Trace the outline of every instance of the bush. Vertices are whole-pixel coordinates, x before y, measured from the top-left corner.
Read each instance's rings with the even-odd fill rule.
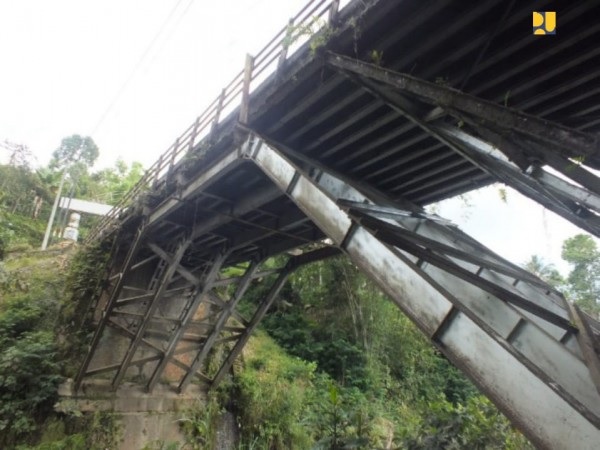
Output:
[[[5,294],[0,305],[0,448],[13,448],[17,442],[31,441],[37,434],[39,425],[51,411],[57,397],[57,387],[61,380],[57,345],[53,330],[58,304],[59,289],[57,285],[57,272],[49,269],[49,263],[56,267],[54,260],[45,255],[38,259],[32,257],[12,260],[5,264],[13,270],[6,269],[7,283],[0,283],[0,294]]]
[[[409,448],[434,449],[444,448],[456,450],[466,448],[487,450],[496,449],[521,450],[533,448],[523,436],[515,432],[506,418],[483,396],[479,395],[470,398],[465,404],[454,405],[442,396],[436,400],[429,402],[422,414],[423,420],[420,425],[409,431],[410,436],[403,441],[403,447]]]
[[[10,243],[15,233],[10,229],[8,225],[0,214],[0,260],[4,259]]]
[[[244,370],[234,379],[234,400],[241,426],[242,441],[253,444],[251,448],[272,449],[309,449],[312,439],[307,428],[302,425],[305,418],[316,365],[286,355],[268,336],[260,335],[248,344],[248,356]]]
[[[36,430],[37,421],[41,419],[50,411],[57,397],[57,387],[61,380],[59,373],[59,366],[55,359],[57,351],[52,333],[42,331],[30,331],[20,332],[19,327],[28,322],[27,319],[17,321],[15,328],[4,327],[0,341],[0,444],[7,445],[26,434]]]
[[[87,346],[93,327],[91,320],[91,311],[98,300],[100,284],[105,275],[105,267],[110,254],[110,242],[105,241],[93,246],[79,248],[70,261],[69,268],[66,278],[65,287],[67,293],[61,302],[56,333],[61,341],[61,357],[66,360],[65,371],[66,376],[74,376],[78,368],[80,358],[87,350]]]

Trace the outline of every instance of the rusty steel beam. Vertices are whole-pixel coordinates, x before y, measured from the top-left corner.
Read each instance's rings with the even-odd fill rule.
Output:
[[[181,313],[179,322],[172,333],[168,344],[163,356],[154,371],[147,385],[147,390],[150,391],[154,388],[166,366],[170,361],[172,356],[176,350],[180,340],[189,324],[192,320],[197,310],[205,295],[211,290],[221,268],[229,253],[226,250],[216,255],[210,268],[203,279],[201,285],[194,294],[193,298],[189,300]]]
[[[367,91],[384,102],[438,140],[449,147],[498,180],[516,189],[521,193],[596,236],[600,236],[600,217],[588,210],[584,204],[574,203],[571,199],[576,188],[566,191],[562,189],[563,183],[553,183],[554,188],[550,194],[547,188],[526,173],[522,173],[518,168],[496,156],[497,151],[487,143],[455,127],[445,124],[435,125],[420,117],[420,110],[416,104],[392,90],[387,90],[373,82],[352,72],[347,72],[348,77],[360,85]],[[499,145],[504,145],[501,149],[510,158],[516,159],[517,164],[526,166],[530,164],[520,148],[513,145],[506,139],[493,141]],[[591,186],[595,183],[588,178],[596,178],[596,184],[600,186],[600,180],[593,174],[586,172],[586,185]],[[578,188],[580,195],[583,191],[593,198],[595,194],[583,188]],[[562,156],[546,157],[555,162]],[[371,68],[372,71],[381,70],[388,74],[390,72],[380,68]],[[489,132],[484,132],[485,136],[492,137]],[[579,174],[583,169],[572,171]],[[569,173],[565,168],[564,173]]]
[[[211,383],[211,388],[217,387],[231,368],[235,360],[240,354],[251,336],[274,302],[290,276],[293,272],[304,265],[335,256],[339,255],[339,249],[331,247],[325,247],[290,258],[284,268],[280,271],[278,276],[265,297],[258,307],[249,323],[217,372]]]
[[[138,229],[134,241],[129,249],[121,268],[119,276],[109,298],[105,309],[105,313],[96,327],[89,349],[74,381],[74,390],[78,391],[85,376],[109,319],[111,313],[124,286],[125,279],[124,275],[130,270],[135,260],[142,245],[146,231],[145,224],[143,223]]]
[[[209,335],[206,339],[200,351],[196,356],[190,367],[190,371],[183,377],[178,387],[178,392],[183,392],[192,380],[192,377],[201,366],[212,349],[219,336],[225,327],[229,319],[248,288],[249,287],[254,275],[259,268],[260,262],[254,260],[247,269],[244,275],[238,285],[234,295],[224,306]]]
[[[112,383],[113,389],[116,389],[123,379],[132,360],[135,354],[153,315],[163,294],[167,289],[169,283],[174,274],[179,269],[179,264],[191,242],[190,238],[186,237],[179,243],[175,252],[168,262],[168,265],[161,275],[159,284],[153,296],[148,305],[143,318],[139,325],[135,336],[132,340],[120,367],[114,377]]]
[[[452,88],[433,83],[408,75],[399,73],[371,64],[359,61],[355,59],[332,53],[328,53],[325,58],[327,64],[335,69],[373,80],[416,97],[432,105],[448,109],[461,111],[486,122],[490,122],[501,128],[515,131],[525,136],[538,140],[568,158],[585,157],[588,164],[595,168],[600,168],[599,138],[591,134],[583,132],[509,108],[497,104],[462,92]]]

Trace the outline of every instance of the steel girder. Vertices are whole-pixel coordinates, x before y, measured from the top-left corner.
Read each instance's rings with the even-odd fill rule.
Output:
[[[310,176],[272,147],[274,143],[270,142],[247,154],[265,173],[283,191],[346,253],[359,268],[376,282],[382,289],[456,365],[464,371],[535,444],[543,448],[593,448],[600,438],[600,398],[594,372],[598,355],[583,350],[582,331],[574,326],[575,320],[567,303],[561,294],[522,269],[504,260],[454,227],[422,215],[416,204],[408,211],[374,211],[378,206],[357,189],[330,174],[318,171]]]
[[[247,222],[243,216],[282,195],[275,186],[269,185],[263,190],[243,197],[223,210],[212,210],[200,216],[191,227],[183,227],[184,234],[174,240],[163,236],[164,223],[172,227],[168,216],[171,211],[171,198],[160,205],[143,220],[116,275],[107,276],[108,295],[89,350],[74,383],[75,390],[80,390],[84,377],[113,375],[113,390],[126,379],[131,380],[133,366],[138,369],[149,392],[160,381],[164,381],[166,371],[173,377],[171,366],[179,370],[177,388],[182,392],[193,379],[212,384],[212,375],[203,373],[205,360],[217,344],[231,351],[217,374],[220,380],[226,373],[292,271],[304,264],[339,253],[338,249],[329,247],[310,253],[290,258],[284,268],[263,267],[265,259],[286,250],[290,244],[262,245],[248,255],[244,276],[229,277],[221,270],[233,265],[228,259],[233,252],[265,237],[282,236],[298,245],[307,242],[302,236],[296,237],[290,232],[307,221],[305,216],[296,212],[281,217],[265,212],[271,219],[264,224]],[[237,150],[214,163],[209,176],[202,176],[190,182],[178,202],[197,196],[220,176],[224,176],[243,161]],[[267,282],[274,276],[279,276],[271,293],[257,307],[257,313],[251,318],[245,319],[235,308],[251,283],[262,277]],[[243,223],[248,230],[220,240],[211,257],[192,266],[194,247],[203,247],[204,237],[220,226],[233,222]],[[235,291],[230,298],[224,291],[234,285]],[[251,150],[251,142],[245,142],[243,146]],[[167,248],[156,239],[169,243]]]
[[[189,244],[186,238],[177,247],[173,255],[165,251],[161,258],[167,264],[158,264],[148,285],[149,293],[114,302],[110,312],[106,307],[97,331],[102,323],[104,333],[108,327],[129,343],[124,356],[118,353],[114,347],[107,349],[115,354],[110,362],[100,365],[93,362],[98,359],[104,359],[100,348],[101,343],[90,349],[77,380],[76,391],[80,388],[84,377],[103,375],[113,373],[113,388],[116,389],[126,376],[131,377],[130,368],[137,367],[141,371],[148,367],[145,388],[151,392],[163,375],[169,363],[181,372],[176,388],[182,393],[193,379],[214,387],[228,373],[250,336],[275,300],[291,273],[303,265],[339,254],[338,248],[328,246],[289,258],[285,266],[275,269],[260,269],[264,261],[250,261],[243,276],[239,277],[217,279],[228,255],[226,251],[218,253],[207,267],[197,283],[187,283],[176,288],[170,288],[173,273],[182,268],[179,264],[182,254]],[[268,283],[275,277],[268,295],[256,305],[256,310],[250,319],[243,318],[235,309],[252,281],[264,276],[264,282]],[[224,349],[224,357],[214,374],[204,372],[204,362],[218,344]],[[168,313],[160,312],[166,306],[160,302],[166,299],[172,301],[178,297],[180,301],[176,312],[172,306]],[[222,287],[236,285],[235,291],[229,299]],[[204,317],[196,317],[197,313],[203,306],[205,310]],[[133,305],[136,309],[127,308]]]
[[[258,196],[242,198],[224,214],[202,219],[177,240],[174,247],[166,249],[150,239],[146,220],[142,223],[117,275],[111,277],[113,284],[89,351],[75,383],[78,389],[84,377],[113,373],[114,386],[131,375],[130,367],[148,368],[146,389],[152,389],[170,365],[179,371],[177,386],[181,391],[194,379],[214,386],[221,381],[295,268],[339,252],[338,248],[328,247],[290,258],[284,267],[276,270],[259,268],[259,260],[282,251],[277,245],[266,246],[250,260],[242,277],[229,277],[221,273],[233,248],[225,242],[213,256],[196,267],[184,267],[181,262],[196,238],[257,208],[276,196],[273,190],[285,195],[395,301],[395,302],[448,357],[471,378],[537,445],[556,448],[585,447],[599,438],[598,365],[594,337],[600,326],[569,306],[562,296],[537,278],[497,256],[446,221],[407,201],[393,202],[374,191],[339,178],[305,158],[302,170],[281,154],[299,154],[272,141],[266,143],[252,134],[235,156],[214,173],[214,178],[242,159],[254,162],[275,184]],[[243,318],[235,309],[252,279],[262,276],[272,281],[271,288],[250,319]],[[224,345],[226,355],[216,372],[206,373],[202,367],[215,345]],[[112,351],[108,327],[128,343],[123,353]],[[102,338],[114,360],[98,362]],[[231,242],[254,241],[258,235],[251,229]],[[223,296],[222,286],[238,285],[231,297]],[[304,219],[292,217],[280,222],[283,228]],[[196,318],[194,313],[203,307],[205,315]]]
[[[326,57],[327,64],[344,74],[406,118],[498,180],[510,186],[585,230],[600,237],[600,178],[584,167],[600,168],[600,141],[597,136],[582,132],[523,113],[461,92],[453,89],[342,56],[330,53]],[[454,125],[439,122],[447,114],[454,117],[461,124],[467,124],[476,134]],[[571,182],[558,177],[545,169],[546,165],[559,172]],[[436,106],[429,113],[423,108],[424,104]]]
[[[457,111],[471,116],[475,122],[493,124],[500,129],[511,131],[543,143],[554,153],[566,158],[586,158],[583,162],[594,168],[600,169],[600,140],[597,136],[583,132],[502,106],[443,85],[429,82],[412,76],[395,72],[376,65],[358,61],[341,55],[330,53],[326,56],[327,64],[346,73],[350,72],[362,77],[377,81],[398,91],[410,94],[430,104],[451,112]]]

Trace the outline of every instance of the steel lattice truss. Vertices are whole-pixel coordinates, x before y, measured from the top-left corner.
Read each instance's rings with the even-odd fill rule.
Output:
[[[145,237],[142,226],[134,244],[130,247],[120,272],[110,277],[112,282],[105,291],[106,301],[92,341],[91,348],[75,382],[76,390],[80,387],[84,377],[112,374],[112,385],[115,390],[128,374],[146,372],[145,389],[151,392],[169,364],[177,368],[177,391],[182,392],[193,380],[215,385],[227,374],[251,334],[274,301],[291,273],[303,265],[338,254],[340,250],[326,245],[298,256],[291,256],[283,266],[269,269],[261,267],[266,255],[254,257],[235,271],[244,273],[240,276],[227,276],[222,270],[231,267],[226,265],[230,250],[225,246],[210,261],[193,268],[183,266],[182,260],[192,241],[190,236],[181,236],[170,249],[164,249]],[[259,279],[270,285],[268,293],[248,319],[235,309],[251,283]],[[207,358],[217,345],[223,345],[228,352],[219,369],[210,376],[203,373]],[[103,359],[112,359],[116,363],[93,367],[94,356]],[[144,250],[149,250],[153,255],[132,263]],[[112,346],[110,341],[121,341],[123,337],[129,344]],[[102,337],[112,336],[102,344]]]
[[[139,380],[150,391],[160,382],[170,383],[181,392],[193,381],[216,385],[225,377],[251,334],[274,301],[290,274],[299,266],[343,252],[390,297],[449,358],[471,378],[538,446],[589,448],[600,439],[600,401],[599,324],[568,303],[560,293],[521,268],[506,261],[440,217],[428,214],[408,195],[392,195],[367,178],[354,177],[347,160],[338,165],[294,145],[254,122],[247,104],[242,109],[244,122],[224,137],[210,136],[154,185],[154,191],[143,196],[121,217],[109,277],[97,306],[97,326],[89,352],[75,381],[76,390],[91,376],[110,376],[114,389],[125,380]],[[591,233],[600,236],[600,183],[593,170],[600,166],[597,135],[558,124],[445,86],[332,53],[323,55],[324,66],[340,75],[448,151],[487,176],[514,188]],[[237,307],[252,283],[266,283],[267,293],[249,317],[242,316]],[[205,151],[206,145],[221,149],[203,160],[201,166],[192,156]],[[270,267],[270,257],[284,254],[287,261],[282,267]],[[294,257],[286,252],[299,248],[303,250]],[[450,166],[442,165],[437,169],[441,174]],[[219,361],[218,367],[211,367],[208,361]],[[540,429],[539,423],[554,425]]]

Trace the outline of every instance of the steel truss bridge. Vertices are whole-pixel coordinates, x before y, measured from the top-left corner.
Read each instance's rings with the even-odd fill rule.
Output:
[[[600,3],[594,0],[569,2],[482,0],[477,2],[398,0],[355,0],[340,9],[338,1],[312,0],[261,52],[247,58],[245,67],[89,236],[87,242],[113,242],[105,280],[93,305],[96,330],[74,385],[77,391],[92,377],[109,379],[115,389],[125,380],[137,380],[150,391],[159,383],[170,383],[181,392],[193,381],[214,386],[221,381],[290,276],[299,266],[344,253],[390,297],[450,360],[464,372],[539,448],[597,448],[600,437],[600,400],[599,323],[568,303],[560,293],[528,272],[498,256],[441,217],[425,213],[423,206],[497,181],[506,184],[596,236],[600,236],[600,182],[594,170],[600,169],[600,22]],[[556,10],[559,27],[555,36],[532,36],[531,17],[533,10]],[[251,316],[244,316],[237,308],[252,282],[267,284],[267,293]],[[287,263],[276,269],[265,262],[275,255],[285,255]],[[207,359],[220,351],[223,363],[217,368],[208,368]]]

